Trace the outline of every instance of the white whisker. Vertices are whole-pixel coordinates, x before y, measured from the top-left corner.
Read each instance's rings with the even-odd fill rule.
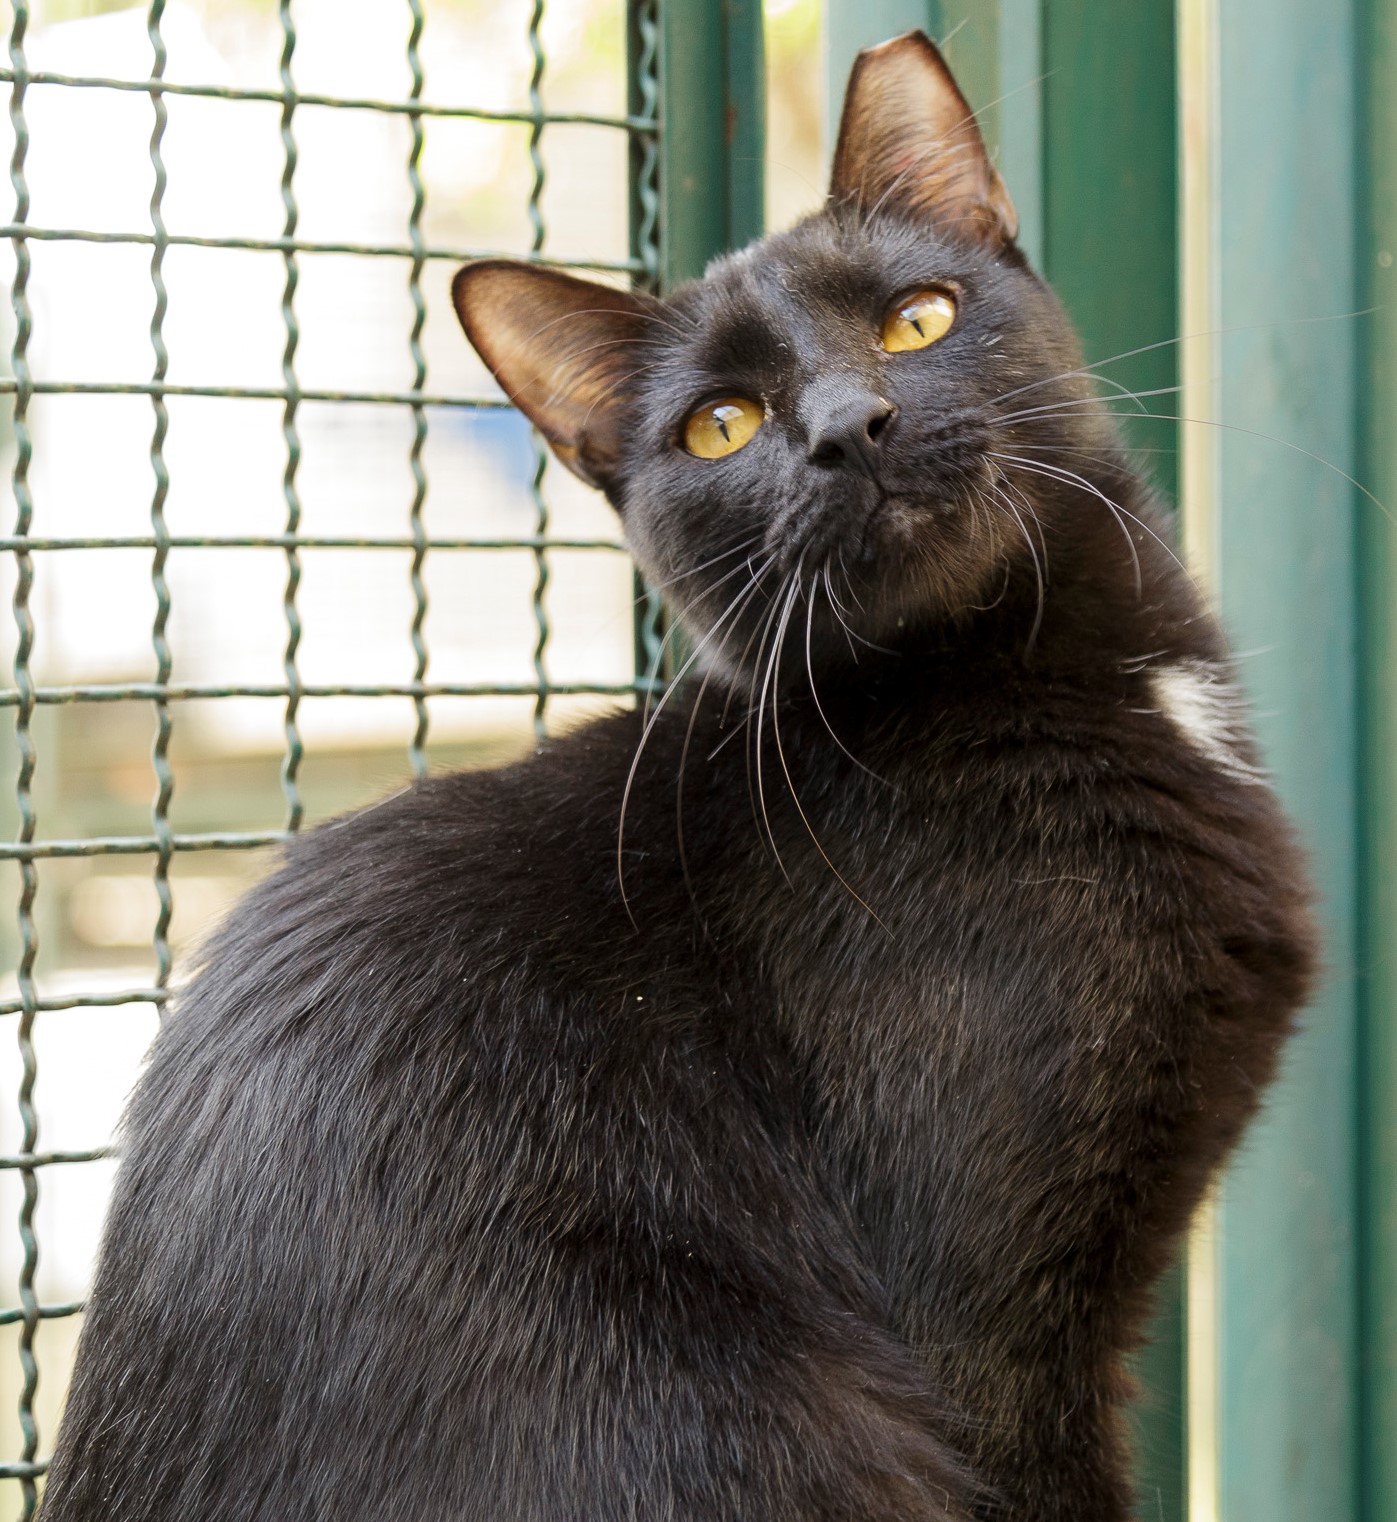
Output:
[[[830,858],[812,825],[798,796],[782,744],[779,721],[779,665],[786,629],[800,590],[800,569],[798,565],[777,632],[775,661],[776,666],[772,697],[772,712],[773,734],[777,755],[789,792],[798,814],[818,853],[836,879],[857,903],[887,932],[888,927],[877,913],[849,883]]]
[[[1372,314],[1375,309],[1370,308],[1350,312],[1251,324],[1243,324],[1175,336],[1117,353],[1090,364],[1027,383],[991,399],[994,404],[1038,388],[1071,378],[1096,376],[1096,372],[1105,366],[1141,355],[1200,339],[1228,336],[1244,332],[1348,320]]]
[[[687,762],[698,714],[709,684],[725,651],[732,632],[730,627],[719,645],[717,658],[706,670],[691,708],[680,756],[675,792],[676,814],[676,840],[681,872],[689,898],[701,922],[704,918],[698,904],[689,868],[683,825],[683,788]],[[739,596],[739,605],[755,597],[760,585],[759,579],[753,579]]]
[[[824,727],[835,744],[853,764],[866,774],[883,785],[897,789],[892,784],[871,769],[850,751],[835,731],[823,708],[818,694],[813,665],[812,646],[812,632],[814,608],[814,595],[818,585],[818,580],[813,580],[807,598],[807,612],[805,642],[805,659],[809,687],[816,711]],[[827,563],[823,570],[823,577],[828,591],[829,572]],[[836,608],[835,617],[839,616]]]
[[[618,823],[616,861],[618,886],[623,905],[634,928],[639,929],[625,891],[623,849],[625,821],[631,791],[647,741],[660,717],[682,678],[692,667],[706,647],[742,604],[749,589],[744,589],[715,622],[708,632],[696,645],[646,721],[623,790]],[[759,579],[774,561],[769,561],[753,579]]]
[[[1012,462],[1019,468],[1069,484],[1078,485],[1105,504],[1116,519],[1130,547],[1134,566],[1137,598],[1142,593],[1142,575],[1138,552],[1134,539],[1126,527],[1122,516],[1130,518],[1161,546],[1187,576],[1189,570],[1173,549],[1143,519],[1106,495],[1092,483],[1077,473],[1047,461],[1028,461],[1015,456],[996,453],[995,458]]]
[[[1286,439],[1257,430],[1213,419],[1203,419],[1176,414],[1115,412],[1103,411],[1097,415],[1104,418],[1145,419],[1223,429],[1279,445],[1311,460],[1329,470],[1356,490],[1389,520],[1396,521],[1388,507],[1357,479],[1320,455]]]
[[[1038,636],[1045,613],[1045,598],[1046,594],[1044,572],[1039,560],[1037,549],[1022,517],[1012,499],[1003,492],[998,482],[991,486],[991,490],[1003,506],[1007,508],[1018,524],[1030,553],[1034,566],[1038,595],[1035,616],[1025,647],[1025,657],[1031,652]]]
[[[756,711],[754,746],[757,796],[760,807],[761,818],[778,867],[789,885],[794,886],[782,860],[771,824],[765,796],[762,756],[762,733],[767,693],[771,687],[774,673],[778,664],[781,640],[791,607],[798,588],[798,568],[790,579],[785,597],[773,604],[773,608],[780,607],[782,611],[774,626],[770,655],[767,659]],[[773,715],[774,713],[775,693],[773,688]]]

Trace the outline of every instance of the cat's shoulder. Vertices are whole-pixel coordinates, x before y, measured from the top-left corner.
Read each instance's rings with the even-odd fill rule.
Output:
[[[487,866],[499,871],[518,855],[545,867],[549,856],[608,820],[613,827],[617,800],[643,724],[641,714],[629,710],[601,716],[560,737],[540,741],[526,756],[501,766],[439,773],[388,793],[364,807],[325,822],[287,845],[281,880],[332,875],[343,894],[367,874],[362,886],[376,894],[392,886],[403,890],[427,880],[440,887],[454,875],[472,876]]]
[[[604,944],[616,920],[615,839],[618,802],[641,720],[629,711],[600,718],[504,767],[431,776],[288,841],[274,869],[248,891],[204,946],[201,972],[180,1004],[245,1002],[293,992],[300,1003],[349,998],[360,987],[398,988],[489,983],[492,967],[504,975],[574,945]]]

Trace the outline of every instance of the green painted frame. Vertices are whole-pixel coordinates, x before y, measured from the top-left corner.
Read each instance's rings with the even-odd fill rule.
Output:
[[[1356,630],[1355,495],[1358,338],[1356,264],[1357,5],[1345,0],[1318,7],[1295,0],[1231,0],[1213,9],[1217,76],[1214,313],[1219,364],[1215,589],[1236,647],[1268,765],[1310,852],[1325,938],[1326,981],[1287,1057],[1284,1074],[1221,1189],[1215,1223],[1215,1427],[1216,1507],[1221,1519],[1351,1519],[1358,1506],[1357,1261]],[[1297,294],[1308,293],[1300,315],[1325,320],[1295,321]]]
[[[1359,707],[1358,834],[1359,1100],[1359,1399],[1360,1515],[1367,1522],[1388,1522],[1397,1517],[1397,1216],[1397,886],[1397,597],[1397,531],[1392,516],[1397,507],[1397,238],[1397,0],[1364,0],[1359,16],[1360,186],[1357,302],[1369,314],[1359,332],[1359,476],[1378,501],[1358,500]]]
[[[660,54],[663,121],[661,135],[661,286],[666,287],[701,274],[710,258],[761,235],[764,228],[765,80],[761,0],[662,0]]]

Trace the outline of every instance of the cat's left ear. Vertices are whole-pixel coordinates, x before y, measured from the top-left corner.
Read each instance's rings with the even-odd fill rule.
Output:
[[[922,32],[914,31],[858,53],[846,92],[831,181],[831,197],[837,202],[853,203],[867,212],[885,208],[922,218],[996,246],[1012,242],[1018,233],[1018,216],[1002,180],[989,158],[974,115],[935,44]]]
[[[644,297],[577,278],[553,269],[506,260],[486,260],[463,266],[452,282],[453,303],[466,335],[509,397],[545,436],[559,460],[585,481],[606,490],[614,481],[623,438],[633,420],[626,415],[634,372],[644,367],[645,344],[656,315]]]

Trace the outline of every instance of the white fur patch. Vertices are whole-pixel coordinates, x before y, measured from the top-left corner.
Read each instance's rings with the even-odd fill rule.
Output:
[[[1259,780],[1258,770],[1244,755],[1242,748],[1247,731],[1240,697],[1235,687],[1225,674],[1205,662],[1188,660],[1154,668],[1149,677],[1157,706],[1195,748],[1230,776],[1249,781]]]

